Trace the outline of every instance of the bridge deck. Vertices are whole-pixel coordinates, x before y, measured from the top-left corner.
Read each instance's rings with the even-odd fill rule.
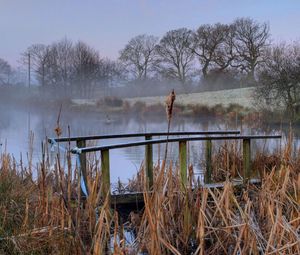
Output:
[[[115,206],[120,208],[121,207],[126,206],[133,207],[138,204],[140,204],[138,205],[144,204],[144,192],[133,192],[135,193],[116,194],[112,194],[111,197],[111,206],[113,207]],[[205,184],[201,185],[202,188],[219,189],[224,187],[225,183],[226,182],[218,182],[220,183],[215,183]],[[238,186],[243,184],[243,183],[242,179],[235,179],[230,182],[234,186]],[[260,184],[262,180],[254,178],[249,180],[250,185],[251,184]]]

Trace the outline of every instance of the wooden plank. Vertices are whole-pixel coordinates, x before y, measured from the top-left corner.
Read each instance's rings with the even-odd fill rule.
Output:
[[[134,193],[116,194],[111,195],[111,206],[113,207],[116,205],[122,206],[133,205],[139,204],[144,202],[144,199],[143,192],[132,192]],[[220,182],[218,183],[203,184],[199,187],[205,188],[216,189],[220,189],[224,188],[225,184],[225,182]],[[244,185],[243,184],[243,180],[241,179],[235,179],[230,183],[234,186]],[[251,184],[261,184],[261,179],[257,179],[253,178],[255,179],[250,179],[249,182]],[[153,191],[148,193],[150,194],[151,195]]]
[[[179,163],[181,186],[182,189],[185,189],[187,184],[187,142],[185,141],[180,141],[179,144]]]
[[[85,153],[81,153],[79,156],[80,164],[80,171],[82,174],[81,179],[82,177],[85,184],[87,191],[88,195],[89,194],[89,190],[87,182],[87,168],[86,163],[87,165],[86,155]],[[76,143],[76,144],[78,148],[82,148],[86,147],[86,141],[84,140],[78,140]],[[81,189],[81,193],[84,194],[84,193]]]
[[[211,183],[212,179],[212,140],[207,140],[206,143],[205,155],[206,161],[206,170],[204,178],[204,182],[207,183]]]
[[[145,174],[147,186],[148,190],[151,190],[153,186],[153,148],[152,144],[149,144],[145,146]],[[152,136],[148,135],[145,138],[145,140],[151,140],[152,138]]]
[[[223,188],[225,184],[225,182],[220,182],[216,183],[213,183],[200,185],[201,187],[206,188]],[[231,181],[231,184],[234,186],[238,186],[243,184],[243,179],[235,179]],[[261,183],[261,180],[259,179],[252,178],[254,179],[249,179],[249,183],[252,184],[257,184]]]
[[[245,182],[248,182],[249,178],[250,180],[251,172],[251,152],[250,139],[243,139],[243,177]]]
[[[71,150],[73,154],[74,153],[82,153],[96,151],[111,149],[125,148],[129,147],[142,146],[150,144],[157,144],[169,142],[197,141],[218,140],[237,140],[250,139],[248,140],[257,139],[280,139],[282,135],[262,136],[264,135],[246,136],[242,136],[236,135],[238,136],[207,136],[185,137],[174,138],[164,139],[154,139],[146,141],[141,141],[125,143],[114,144],[110,145],[100,146],[88,147],[80,149],[75,148]]]
[[[127,206],[125,205],[140,203],[144,201],[143,192],[137,192],[133,193],[129,193],[123,194],[111,195],[111,204],[114,205],[122,205]]]
[[[109,150],[101,150],[101,167],[102,171],[101,180],[101,191],[103,199],[107,199],[106,198],[110,199],[110,169],[109,154]]]
[[[113,134],[106,135],[84,136],[71,137],[49,138],[48,141],[50,144],[51,140],[53,140],[57,142],[65,142],[83,140],[100,140],[104,139],[125,138],[138,137],[153,136],[172,136],[193,135],[211,135],[232,134],[240,134],[240,130],[224,130],[226,131],[218,130],[213,130],[211,131],[190,131],[160,132],[155,132],[135,133]]]

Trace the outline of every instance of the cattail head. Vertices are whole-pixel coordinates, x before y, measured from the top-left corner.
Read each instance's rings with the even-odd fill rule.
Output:
[[[58,138],[62,133],[62,130],[60,126],[60,119],[62,108],[62,103],[60,106],[59,113],[58,115],[56,128],[54,130]]]
[[[176,95],[174,89],[172,91],[167,97],[165,102],[166,106],[166,112],[168,121],[170,121],[170,120],[172,117],[173,105],[176,98]]]
[[[62,133],[62,130],[59,125],[54,129],[54,130],[58,138]]]

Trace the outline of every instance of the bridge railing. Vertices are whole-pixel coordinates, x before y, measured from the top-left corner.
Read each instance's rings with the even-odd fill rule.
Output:
[[[117,139],[127,138],[144,137],[145,141],[151,141],[155,137],[166,136],[170,137],[179,136],[213,135],[236,135],[240,134],[240,130],[228,130],[224,131],[220,130],[216,130],[214,131],[182,131],[160,132],[151,132],[135,133],[113,134],[104,135],[84,136],[66,137],[52,138],[48,138],[48,142],[51,144],[55,143],[74,142],[76,143],[77,148],[86,148],[86,141],[96,140]],[[149,182],[149,187],[151,188],[153,184],[153,150],[152,145],[154,143],[150,142],[145,144],[145,171],[147,178]],[[87,178],[86,163],[87,161],[85,153],[80,153],[79,156],[80,166],[83,180],[86,185],[87,182]],[[101,162],[106,166],[110,162],[106,158],[105,162]],[[207,148],[207,152],[211,153],[211,149],[209,150],[210,146],[208,141]],[[106,152],[102,153],[102,158],[108,157],[110,156],[103,156],[104,155],[110,155]],[[106,173],[106,178],[108,178],[108,173]],[[184,147],[184,144],[180,145]]]
[[[217,140],[242,140],[243,146],[243,180],[245,183],[249,181],[251,174],[251,140],[262,139],[280,139],[282,135],[255,135],[251,136],[239,135],[226,135],[218,136],[203,136],[181,137],[165,139],[154,139],[150,140],[122,143],[101,146],[83,147],[77,147],[71,150],[72,153],[80,155],[90,152],[101,151],[102,183],[102,195],[105,197],[110,195],[110,171],[109,154],[110,150],[115,149],[140,146],[146,146],[146,156],[145,169],[145,174],[149,189],[151,189],[153,184],[153,172],[152,168],[148,167],[149,162],[153,163],[152,146],[151,149],[148,148],[154,144],[169,143],[177,142],[179,145],[179,165],[180,171],[181,187],[185,189],[187,182],[187,141],[206,141],[206,147],[205,154],[206,162],[205,183],[210,183],[212,174],[212,141]]]
[[[162,136],[177,136],[198,135],[221,135],[226,134],[224,135],[233,134],[240,134],[240,130],[228,130],[224,131],[220,130],[216,130],[214,131],[181,131],[159,132],[154,132],[134,133],[112,134],[104,135],[84,136],[66,137],[52,138],[48,138],[48,142],[51,143],[54,141],[57,142],[74,142],[94,140],[102,140],[109,139],[124,138],[145,137],[145,138],[149,137]]]

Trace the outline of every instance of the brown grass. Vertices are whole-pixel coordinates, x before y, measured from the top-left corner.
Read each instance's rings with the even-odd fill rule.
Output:
[[[184,189],[180,188],[180,183],[178,169],[155,167],[154,193],[147,193],[142,168],[136,180],[132,184],[132,190],[137,189],[144,191],[145,206],[141,214],[131,214],[131,222],[135,229],[136,239],[133,244],[127,243],[123,231],[126,225],[119,222],[118,213],[110,209],[107,199],[101,198],[99,185],[101,176],[99,164],[89,164],[89,176],[88,180],[90,195],[83,205],[79,190],[79,175],[71,174],[74,170],[70,163],[66,174],[61,174],[58,162],[55,167],[56,171],[51,173],[47,157],[37,166],[37,179],[33,180],[26,167],[18,168],[16,162],[8,155],[1,155],[0,162],[0,254],[106,254],[110,252],[116,254],[137,254],[142,251],[151,254],[300,254],[300,155],[293,156],[292,146],[288,145],[280,154],[268,156],[258,155],[253,164],[262,177],[262,185],[249,185],[235,188],[230,182],[226,182],[223,189],[204,189],[194,181],[192,167],[189,172],[189,185]],[[225,174],[229,171],[233,175],[240,167],[239,151],[227,143],[215,154],[214,171]],[[113,243],[111,248],[108,239]]]

